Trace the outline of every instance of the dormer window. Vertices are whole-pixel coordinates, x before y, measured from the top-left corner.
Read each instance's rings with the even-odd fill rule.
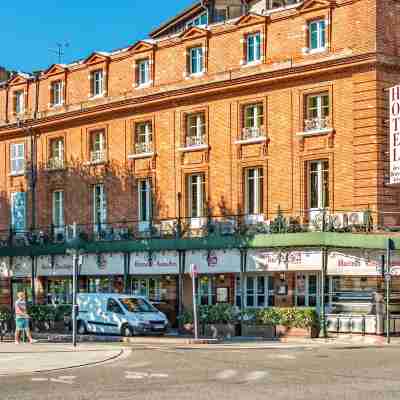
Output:
[[[247,59],[247,63],[251,63],[256,62],[261,60],[261,36],[260,32],[255,32],[257,33],[248,34],[246,38],[247,51],[246,53]]]
[[[206,12],[204,12],[193,19],[186,24],[186,27],[189,28],[193,26],[204,26],[208,25],[208,13]]]
[[[189,50],[189,56],[190,60],[189,65],[189,71],[190,75],[201,74],[203,71],[204,60],[203,57],[203,48],[201,47],[195,47],[190,49]]]
[[[23,90],[19,90],[14,92],[14,110],[15,114],[21,114],[23,113],[25,109],[24,100],[24,92]]]
[[[310,51],[320,51],[326,49],[326,33],[325,20],[317,20],[310,22],[308,27],[309,29],[309,47]]]
[[[138,86],[145,85],[149,83],[150,81],[150,60],[148,58],[137,61],[137,82]]]
[[[93,71],[90,73],[91,87],[91,95],[92,97],[101,96],[104,94],[104,81],[103,70],[95,70],[97,71]]]
[[[51,99],[50,104],[53,106],[57,106],[62,105],[63,101],[62,90],[62,81],[59,80],[51,83],[50,95]]]

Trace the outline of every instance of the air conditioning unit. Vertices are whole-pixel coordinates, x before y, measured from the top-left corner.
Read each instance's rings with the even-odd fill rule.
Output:
[[[349,212],[348,214],[347,212],[348,224],[350,226],[359,225],[363,225],[364,223],[365,216],[365,212]]]

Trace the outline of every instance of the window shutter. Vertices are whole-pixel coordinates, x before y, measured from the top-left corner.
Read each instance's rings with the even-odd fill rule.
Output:
[[[53,82],[50,87],[50,104],[53,105],[55,104],[55,85]]]
[[[14,92],[13,95],[13,110],[16,114],[17,110],[17,92]]]
[[[255,56],[256,54],[255,59],[259,60],[260,58],[261,60],[261,34],[259,33],[257,33],[255,37],[255,42],[256,49]]]
[[[311,49],[315,49],[318,48],[318,27],[317,23],[312,23],[310,26],[310,45]]]
[[[246,35],[243,42],[243,58],[244,62],[248,62],[248,35]]]
[[[94,74],[92,71],[89,75],[90,85],[90,95],[93,96],[95,95],[94,80]]]

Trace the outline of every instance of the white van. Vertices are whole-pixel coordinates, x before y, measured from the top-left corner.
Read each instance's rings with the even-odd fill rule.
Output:
[[[162,334],[166,332],[169,324],[167,317],[153,306],[145,297],[140,296],[116,294],[92,293],[79,293],[77,301],[79,309],[78,318],[78,333],[83,334],[87,333],[118,334],[124,336],[130,336],[152,332]]]

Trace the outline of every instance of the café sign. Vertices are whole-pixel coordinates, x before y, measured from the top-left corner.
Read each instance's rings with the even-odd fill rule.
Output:
[[[133,275],[139,275],[156,274],[160,275],[167,274],[179,274],[179,268],[178,253],[174,251],[166,251],[168,252],[150,253],[145,252],[141,253],[132,253],[130,257],[130,273]]]

